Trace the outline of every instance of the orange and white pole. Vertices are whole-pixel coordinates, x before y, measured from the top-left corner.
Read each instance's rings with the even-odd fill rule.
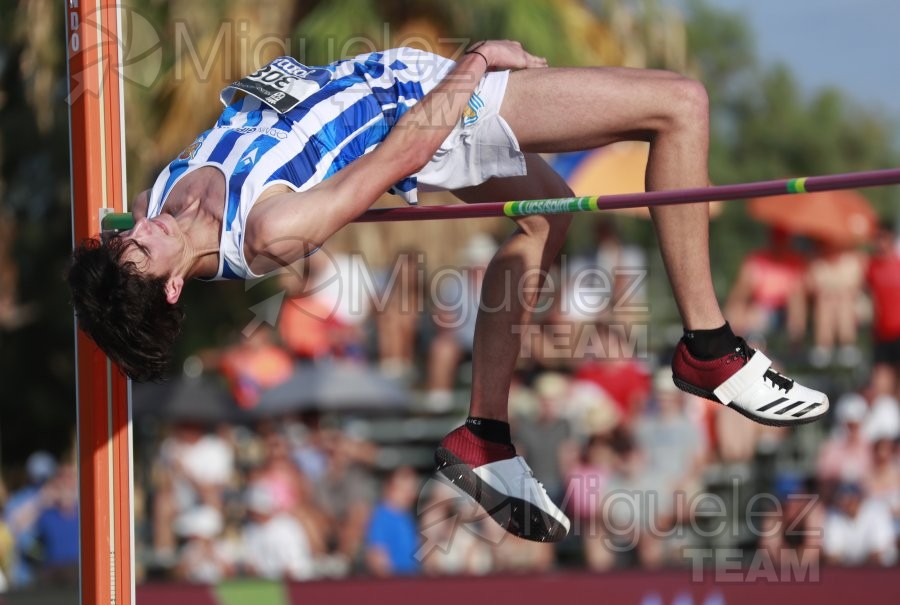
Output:
[[[86,605],[134,605],[134,553],[130,383],[84,333],[76,331],[78,456],[80,509],[80,602]],[[126,212],[123,85],[120,5],[114,0],[66,0],[73,236],[74,243],[99,233],[101,211]]]

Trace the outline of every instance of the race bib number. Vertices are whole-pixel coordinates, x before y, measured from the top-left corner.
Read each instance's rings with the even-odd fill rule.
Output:
[[[287,113],[313,94],[319,91],[331,80],[332,74],[326,69],[308,67],[289,57],[280,57],[249,75],[231,84],[228,88],[232,90],[239,90],[256,98],[265,103],[280,113]]]

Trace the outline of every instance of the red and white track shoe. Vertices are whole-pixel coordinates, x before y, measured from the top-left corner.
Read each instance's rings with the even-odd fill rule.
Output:
[[[563,539],[569,531],[570,521],[566,516],[551,500],[540,482],[535,479],[529,466],[521,456],[517,456],[513,446],[493,443],[479,438],[464,426],[456,429],[444,438],[434,454],[438,472],[455,487],[478,502],[493,519],[511,534],[530,540],[544,542],[555,542]]]
[[[682,390],[723,404],[759,423],[774,426],[792,426],[812,422],[822,417],[829,410],[829,401],[824,393],[808,388],[784,376],[773,369],[771,360],[759,351],[753,349],[742,339],[738,339],[739,343],[732,353],[713,360],[701,360],[691,356],[683,339],[677,346],[672,364],[674,383]]]

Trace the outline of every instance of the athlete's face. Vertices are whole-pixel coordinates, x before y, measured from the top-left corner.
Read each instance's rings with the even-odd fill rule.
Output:
[[[173,216],[166,214],[162,214],[152,219],[140,218],[131,230],[122,233],[120,237],[132,243],[122,257],[123,262],[133,262],[140,271],[153,277],[170,277],[176,272],[183,261],[185,249],[185,238]]]

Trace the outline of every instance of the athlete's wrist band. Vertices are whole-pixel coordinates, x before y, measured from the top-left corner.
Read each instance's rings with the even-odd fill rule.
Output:
[[[484,59],[486,65],[486,69],[490,68],[490,64],[488,60],[484,54],[476,50],[470,50],[463,54],[476,54],[480,56]]]

